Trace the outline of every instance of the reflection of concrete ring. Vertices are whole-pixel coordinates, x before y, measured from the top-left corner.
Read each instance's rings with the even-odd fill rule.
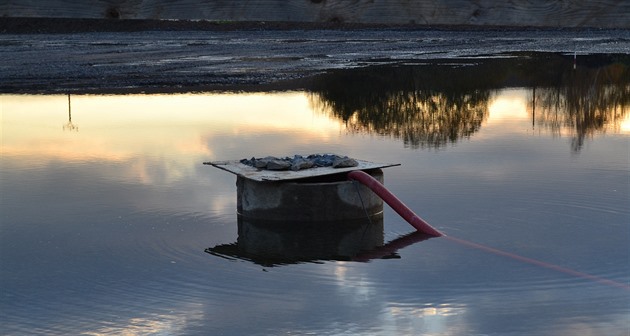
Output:
[[[297,222],[275,221],[261,221],[238,217],[238,239],[236,243],[218,245],[204,250],[208,253],[222,258],[247,260],[266,267],[305,262],[315,262],[332,260],[366,262],[373,259],[382,259],[399,258],[397,252],[408,246],[430,238],[430,236],[417,231],[397,238],[385,244],[384,243],[383,214],[370,217],[370,221],[364,220],[336,222]]]
[[[383,246],[384,239],[383,218],[382,213],[368,219],[349,221],[314,222],[266,221],[254,220],[238,216],[238,237],[237,242],[230,244],[222,244],[205,250],[206,252],[223,258],[248,260],[264,266],[271,266],[307,262],[334,260],[350,261],[359,256],[359,261],[367,261],[365,251],[376,251]]]
[[[264,258],[282,263],[302,261],[325,260],[349,260],[360,252],[373,249],[383,245],[384,237],[383,218],[381,214],[367,219],[352,221],[310,222],[264,221],[253,220],[239,216],[238,223],[238,237],[237,244],[239,251],[253,257]]]

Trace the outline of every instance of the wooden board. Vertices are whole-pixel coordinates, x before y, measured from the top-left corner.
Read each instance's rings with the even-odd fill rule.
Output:
[[[390,163],[375,163],[367,161],[354,159],[358,162],[358,166],[341,168],[323,167],[310,168],[296,171],[290,170],[275,171],[273,170],[263,170],[244,164],[237,160],[227,161],[223,161],[203,162],[207,165],[211,165],[215,167],[229,172],[242,177],[257,181],[276,181],[293,180],[320,176],[329,175],[359,170],[364,170],[391,167],[401,165],[398,163],[394,164]]]

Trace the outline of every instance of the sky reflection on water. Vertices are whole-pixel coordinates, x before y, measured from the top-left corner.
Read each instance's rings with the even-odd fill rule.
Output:
[[[533,88],[515,87],[489,90],[480,124],[472,127],[436,146],[421,134],[407,142],[384,120],[346,118],[312,92],[195,94],[106,96],[92,95],[70,96],[73,129],[62,127],[69,122],[68,96],[0,95],[2,107],[2,215],[0,255],[2,334],[250,334],[324,334],[525,335],[626,334],[629,330],[630,292],[503,257],[437,238],[415,243],[397,251],[399,258],[366,262],[332,261],[267,267],[241,260],[228,260],[205,253],[204,249],[238,240],[234,175],[200,164],[205,161],[263,156],[334,152],[376,162],[401,162],[402,166],[384,169],[386,186],[420,215],[446,234],[627,284],[630,280],[630,227],[628,158],[630,137],[628,105],[623,102],[606,122],[587,134],[581,146],[574,146],[575,125],[564,123],[559,131],[532,114]],[[384,242],[406,235],[413,229],[386,206],[383,227]]]

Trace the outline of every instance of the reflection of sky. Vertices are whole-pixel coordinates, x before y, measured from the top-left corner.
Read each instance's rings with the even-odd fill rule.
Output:
[[[492,134],[499,132],[509,134],[513,132],[521,133],[526,132],[537,134],[544,134],[550,131],[541,128],[538,121],[532,124],[532,112],[533,108],[532,95],[532,90],[518,88],[516,89],[506,89],[498,90],[492,97],[489,103],[489,117],[483,126],[484,130],[492,130]],[[610,120],[608,124],[604,125],[603,133],[607,131],[613,133],[630,134],[630,113],[626,112],[622,120]],[[559,131],[559,135],[567,137],[575,133],[574,126],[563,125]],[[612,107],[613,108],[628,111],[630,106]],[[533,109],[543,109],[539,101]],[[561,115],[563,111],[560,107],[558,113]],[[487,134],[491,132],[483,132]]]
[[[401,259],[356,263],[305,264],[262,270],[259,265],[223,260],[203,253],[204,248],[236,240],[234,176],[203,165],[202,161],[330,151],[375,161],[404,163],[385,171],[386,185],[419,214],[449,234],[620,281],[628,281],[629,243],[627,199],[628,138],[623,133],[597,137],[577,156],[572,155],[567,141],[531,129],[527,90],[500,90],[493,95],[488,119],[477,133],[442,152],[406,150],[397,140],[368,135],[347,135],[341,124],[313,111],[304,93],[147,96],[72,96],[72,121],[79,131],[62,130],[68,121],[67,96],[2,96],[2,204],[1,285],[6,294],[0,301],[0,309],[7,318],[0,330],[43,327],[56,334],[261,334],[304,333],[327,334],[423,334],[427,335],[516,334],[572,335],[576,330],[598,334],[622,334],[627,331],[628,293],[466,248],[436,238],[400,250]],[[386,210],[385,231],[387,241],[412,229],[390,210]]]
[[[225,94],[221,95],[127,96],[71,96],[72,122],[79,131],[62,130],[68,119],[68,96],[2,96],[2,157],[11,159],[11,165],[44,166],[54,162],[98,165],[94,172],[103,171],[101,178],[159,186],[175,185],[195,176],[201,162],[224,159],[237,159],[258,154],[243,147],[270,148],[266,153],[281,155],[287,152],[283,147],[288,145],[309,147],[312,142],[321,144],[322,150],[332,150],[326,143],[338,136],[340,124],[310,113],[305,96],[296,92],[272,95],[256,94],[247,95]],[[115,165],[115,171],[106,171]],[[231,199],[225,201],[231,204],[235,201]]]
[[[526,90],[518,89],[514,89],[510,90],[501,90],[492,98],[489,104],[489,116],[483,128],[491,127],[496,125],[503,126],[507,123],[517,125],[521,127],[527,119],[531,118],[530,112],[527,109],[527,100],[529,95]],[[502,128],[507,132],[512,130]]]
[[[110,161],[119,161],[140,155],[147,157],[178,155],[178,162],[182,158],[195,159],[194,155],[211,159],[217,159],[215,152],[227,152],[222,146],[208,146],[207,140],[219,137],[251,138],[265,134],[298,134],[292,139],[295,144],[305,141],[325,142],[339,132],[339,124],[321,116],[311,115],[305,96],[299,93],[284,93],[275,95],[253,94],[247,95],[225,94],[221,95],[127,96],[71,96],[72,123],[79,128],[78,132],[59,132],[68,119],[68,101],[66,96],[2,96],[3,114],[3,155],[45,155],[65,160],[81,160],[93,158]]]

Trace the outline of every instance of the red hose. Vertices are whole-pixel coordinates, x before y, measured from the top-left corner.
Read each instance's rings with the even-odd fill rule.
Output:
[[[384,185],[370,175],[359,170],[348,173],[348,179],[355,180],[363,184],[369,188],[410,224],[420,232],[436,237],[444,236],[444,234],[434,228],[418,216],[403,203],[394,195],[385,188]]]

